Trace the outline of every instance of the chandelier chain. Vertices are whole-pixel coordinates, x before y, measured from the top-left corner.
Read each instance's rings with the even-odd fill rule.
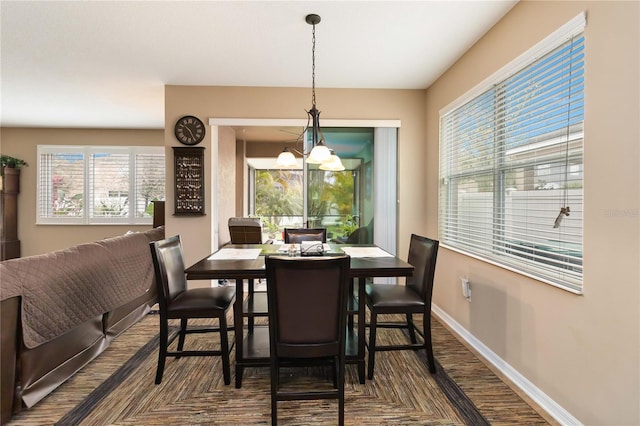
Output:
[[[312,32],[312,105],[315,109],[316,104],[315,85],[315,46],[316,42],[315,29],[315,23],[311,26],[313,27]]]

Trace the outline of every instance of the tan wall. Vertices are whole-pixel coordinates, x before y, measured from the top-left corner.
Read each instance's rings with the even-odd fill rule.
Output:
[[[164,130],[128,130],[28,128],[1,128],[0,133],[1,141],[0,152],[25,160],[29,165],[21,170],[20,192],[18,200],[18,236],[21,242],[21,256],[40,254],[78,244],[123,234],[130,230],[139,231],[151,228],[151,225],[36,225],[36,217],[37,145],[94,145],[163,146]]]
[[[439,255],[433,302],[576,418],[587,425],[640,425],[640,402],[639,233],[639,147],[639,2],[525,2],[520,3],[427,91],[427,168],[426,184],[427,227],[432,235],[437,229],[438,159],[438,111],[470,89],[582,11],[587,11],[585,77],[585,125],[584,296],[579,296],[444,249]],[[460,276],[468,277],[472,286],[472,300],[469,304],[461,295]]]
[[[427,201],[422,195],[422,188],[414,183],[425,181],[425,168],[423,163],[425,157],[424,90],[365,90],[317,89],[317,106],[322,112],[321,120],[332,119],[400,119],[402,126],[399,133],[399,161],[401,165],[399,179],[399,255],[406,257],[410,233],[425,233],[425,222],[424,213]],[[210,118],[239,118],[306,119],[305,110],[310,108],[310,88],[278,88],[166,86],[165,91],[165,123],[169,131],[180,116],[188,114],[197,116],[207,123]],[[211,216],[199,218],[172,218],[173,205],[168,201],[167,206],[167,234],[178,233],[182,235],[187,263],[194,262],[209,254],[213,245],[207,238],[214,228]],[[212,155],[211,144],[211,130],[202,144],[208,157]],[[170,146],[178,144],[171,131],[165,132],[165,145]],[[207,182],[211,182],[212,174],[210,157],[205,162]],[[173,170],[167,169],[167,182],[173,181]],[[172,200],[172,190],[168,187],[167,200]],[[279,154],[281,148],[272,152],[274,158]],[[235,158],[227,158],[223,161],[235,162]]]

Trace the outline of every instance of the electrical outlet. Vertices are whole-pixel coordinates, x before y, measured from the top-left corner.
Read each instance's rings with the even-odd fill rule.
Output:
[[[467,278],[461,277],[461,283],[462,293],[465,298],[469,301],[471,300],[471,289],[469,281]]]

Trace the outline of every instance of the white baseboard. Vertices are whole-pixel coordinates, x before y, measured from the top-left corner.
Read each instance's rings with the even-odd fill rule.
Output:
[[[477,351],[481,356],[509,379],[516,386],[552,417],[562,425],[580,425],[582,423],[538,388],[525,377],[507,363],[472,334],[458,323],[448,314],[434,304],[431,309],[434,315],[449,327],[461,338]]]

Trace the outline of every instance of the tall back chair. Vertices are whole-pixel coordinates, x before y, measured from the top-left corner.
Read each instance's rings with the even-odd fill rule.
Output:
[[[305,258],[307,259],[274,256],[266,258],[266,265],[269,320],[271,383],[271,402],[272,424],[277,424],[277,401],[293,400],[338,399],[339,425],[344,424],[344,388],[346,316],[350,261],[349,256]],[[327,364],[334,366],[334,379],[333,388],[324,390],[316,389],[284,391],[280,389],[280,366],[284,366]]]
[[[161,384],[166,358],[171,356],[177,358],[184,356],[221,356],[222,360],[224,381],[227,386],[230,382],[230,369],[226,314],[235,299],[235,286],[187,289],[187,284],[180,237],[174,236],[159,241],[151,242],[150,247],[153,260],[158,298],[160,325],[160,340],[158,362],[155,383]],[[220,350],[188,351],[183,350],[186,334],[199,333],[206,332],[220,332]],[[192,318],[218,318],[219,327],[198,328],[188,329],[188,321]],[[180,319],[180,327],[178,331],[169,338],[169,323],[170,319]],[[179,339],[176,351],[168,351],[169,347],[178,335]]]
[[[375,353],[379,351],[425,349],[427,357],[429,371],[435,374],[435,366],[431,338],[431,305],[434,275],[439,242],[428,238],[412,234],[409,247],[408,262],[415,267],[412,276],[407,278],[405,285],[367,284],[366,289],[366,302],[371,314],[370,325],[370,335],[367,345],[369,354],[368,365],[368,378],[372,379],[374,374],[375,358]],[[380,328],[403,328],[408,330],[411,344],[395,345],[378,345],[376,341],[376,329]],[[406,321],[378,323],[378,317],[382,314],[403,314]],[[423,315],[423,324],[422,331],[414,324],[412,316],[413,313]],[[422,342],[417,342],[416,331],[422,338]]]
[[[260,218],[242,217],[233,217],[228,219],[228,225],[232,244],[262,244],[262,231],[263,227]]]
[[[322,243],[326,243],[326,237],[327,233],[326,228],[284,228],[284,243],[293,243],[297,244],[303,241],[322,241]]]
[[[263,226],[260,218],[248,217],[231,217],[228,221],[228,225],[232,244],[262,244],[262,236]],[[247,279],[247,291],[250,296],[254,296],[254,279]],[[254,317],[248,317],[248,327],[251,332],[254,328]]]

